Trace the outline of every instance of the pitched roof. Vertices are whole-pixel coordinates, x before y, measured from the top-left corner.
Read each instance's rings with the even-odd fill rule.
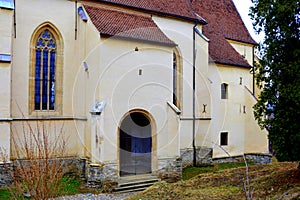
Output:
[[[192,4],[196,11],[207,20],[208,24],[203,27],[203,32],[210,40],[209,49],[209,53],[211,60],[217,63],[232,65],[244,67],[251,67],[243,57],[231,46],[227,40],[228,39],[255,45],[256,43],[252,38],[249,33],[240,16],[232,0],[193,0]]]
[[[188,20],[192,21],[196,21],[200,23],[206,24],[206,21],[195,12],[191,4],[190,0],[98,0],[98,2],[103,2],[111,4],[133,8],[146,11],[152,12],[169,16],[171,16]]]
[[[114,36],[119,38],[140,40],[143,41],[162,44],[170,46],[175,46],[176,44],[167,37],[159,28],[150,17],[135,14],[131,14],[121,11],[107,9],[96,6],[84,5],[84,7],[88,14],[92,22],[100,33],[101,35],[106,36]]]

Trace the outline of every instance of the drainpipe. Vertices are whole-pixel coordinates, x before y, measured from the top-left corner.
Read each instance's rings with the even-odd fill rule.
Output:
[[[255,57],[254,59],[255,54],[254,56],[255,51],[254,48],[255,48],[253,45],[252,50],[252,56],[253,58],[252,63],[253,77],[253,81],[252,79],[253,83],[252,82],[253,85],[253,96],[255,96]]]
[[[77,0],[75,2],[75,40],[77,40],[77,33],[78,29],[77,31],[78,27],[78,21],[77,23],[78,19],[77,8],[78,7],[77,4]]]
[[[195,40],[195,30],[198,24],[197,22],[193,27],[193,81],[192,85],[193,89],[193,145],[193,166],[195,167],[197,163],[196,158],[196,152],[195,135],[195,103],[196,94],[195,91],[195,74],[196,70],[195,69],[196,61],[196,57]]]
[[[16,0],[14,0],[14,6],[13,21],[14,34],[14,38],[18,37],[17,36],[16,29],[17,31],[16,26]]]

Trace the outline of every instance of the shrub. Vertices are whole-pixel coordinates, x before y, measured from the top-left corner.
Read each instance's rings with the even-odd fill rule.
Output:
[[[2,158],[5,162],[7,167],[6,167],[11,177],[14,186],[11,192],[14,198],[18,199],[26,197],[30,197],[33,199],[46,199],[54,197],[59,194],[61,184],[61,180],[64,174],[64,159],[61,159],[66,156],[67,139],[63,137],[63,126],[58,129],[50,122],[37,122],[34,126],[27,122],[22,123],[22,133],[15,132],[12,134],[11,143],[13,150],[13,162],[8,162],[8,159]]]

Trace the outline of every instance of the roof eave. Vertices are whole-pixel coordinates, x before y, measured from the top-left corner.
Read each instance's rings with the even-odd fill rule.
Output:
[[[100,35],[104,37],[111,38],[109,37],[113,37],[117,39],[130,40],[142,42],[148,43],[161,45],[165,46],[174,47],[179,45],[175,43],[171,43],[156,41],[150,40],[137,38],[131,37],[129,37],[117,35],[105,33],[101,33],[100,31]]]
[[[253,68],[251,65],[241,64],[229,63],[227,62],[217,61],[212,60],[208,62],[213,63],[224,65],[238,67],[250,69]]]
[[[258,43],[254,41],[255,42],[248,42],[241,40],[231,38],[227,37],[224,38],[226,39],[238,42],[252,45],[256,46],[260,45]]]

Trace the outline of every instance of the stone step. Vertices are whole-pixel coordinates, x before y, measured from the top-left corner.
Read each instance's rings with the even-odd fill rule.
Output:
[[[125,193],[129,193],[140,192],[145,190],[150,187],[145,187],[143,188],[137,188],[125,190],[117,191],[114,190],[114,193],[119,193],[117,194]]]
[[[148,176],[142,175],[144,176],[137,175],[139,176],[123,177],[121,178],[118,183],[118,187],[113,190],[116,192],[121,193],[126,192],[130,192],[141,191],[146,189],[151,186],[155,183],[161,180],[154,176]]]
[[[156,182],[152,182],[152,183],[139,184],[127,186],[123,186],[115,188],[114,191],[117,192],[125,192],[140,191],[144,190],[149,187],[153,185]]]
[[[140,183],[154,183],[160,180],[161,179],[159,179],[155,177],[142,177],[144,178],[140,178],[124,179],[120,179],[118,183],[118,185],[119,187],[124,186],[136,185]]]

